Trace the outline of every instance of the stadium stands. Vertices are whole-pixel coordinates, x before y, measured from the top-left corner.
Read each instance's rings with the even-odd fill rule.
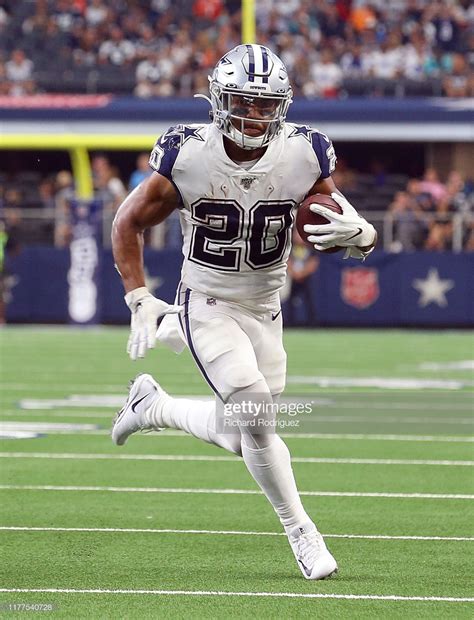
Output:
[[[0,95],[19,96],[34,93],[110,93],[143,97],[189,97],[195,92],[207,92],[207,76],[215,61],[241,38],[240,0],[129,0],[22,0],[0,0]],[[278,51],[291,73],[296,97],[311,98],[465,96],[474,94],[474,80],[469,76],[474,60],[471,48],[474,7],[467,1],[398,0],[389,3],[378,0],[340,0],[320,4],[309,0],[261,0],[256,4],[259,41]],[[386,249],[450,249],[455,231],[448,222],[454,215],[472,212],[474,199],[472,182],[460,177],[453,182],[454,172],[443,177],[444,194],[428,202],[426,192],[413,192],[414,182],[407,175],[387,174],[382,170],[369,173],[346,169],[340,160],[335,181],[360,210],[378,219],[378,228]],[[24,243],[47,243],[62,247],[68,243],[68,214],[63,200],[59,209],[53,195],[64,197],[64,187],[57,181],[62,165],[52,166],[48,175],[21,168],[0,173],[0,206],[4,213],[12,212]],[[168,222],[170,230],[150,240],[154,244],[172,243],[177,222]],[[462,248],[474,246],[467,224],[461,236]],[[121,181],[126,185],[131,171],[123,172]],[[110,217],[116,207],[106,209]]]
[[[337,169],[334,177],[338,186],[360,211],[366,214],[377,226],[382,245],[389,251],[424,249],[435,251],[451,250],[453,246],[453,216],[471,216],[462,225],[462,248],[474,252],[474,230],[472,226],[472,215],[474,208],[474,184],[455,171],[451,171],[442,182],[438,182],[439,194],[430,194],[430,183],[425,179],[435,172],[428,168],[421,179],[411,179],[406,175],[394,174],[360,173],[346,168],[342,160],[340,174]],[[27,245],[40,243],[62,247],[68,244],[70,236],[67,200],[72,197],[72,178],[66,170],[43,176],[35,172],[23,172],[11,175],[0,174],[0,212],[6,217],[11,211],[16,213],[16,225],[23,243]],[[111,219],[120,201],[117,191],[122,192],[130,179],[119,179],[116,171],[110,168],[110,179],[107,172],[103,175],[106,180],[96,179],[96,194],[105,204],[104,238],[107,247]],[[176,221],[169,218],[155,235],[147,237],[147,242],[156,247],[167,247],[179,245],[176,230]],[[70,180],[66,184],[69,194],[65,190],[65,176]],[[107,160],[103,155],[96,159]]]
[[[0,89],[3,94],[22,94],[34,92],[98,93],[109,92],[142,96],[186,96],[201,89],[209,70],[226,50],[240,42],[240,0],[216,0],[211,3],[180,0],[132,0],[126,3],[119,0],[23,0],[3,0],[0,4]],[[328,3],[317,3],[306,0],[265,0],[257,3],[257,23],[260,42],[268,45],[280,54],[292,75],[296,95],[309,97],[384,96],[470,96],[474,88],[470,70],[474,61],[471,48],[474,10],[469,1],[435,2],[428,0],[400,0],[388,3],[377,0],[340,0]]]

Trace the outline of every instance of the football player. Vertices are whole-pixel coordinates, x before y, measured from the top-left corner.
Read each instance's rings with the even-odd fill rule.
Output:
[[[133,360],[144,356],[148,348],[154,348],[156,336],[177,351],[187,344],[201,373],[216,395],[216,403],[173,398],[147,373],[137,376],[125,404],[113,423],[112,440],[121,446],[133,432],[146,429],[176,428],[242,456],[248,469],[275,510],[287,534],[301,572],[308,579],[324,579],[337,571],[337,564],[299,498],[287,446],[275,432],[267,432],[275,418],[273,404],[286,385],[286,356],[283,346],[279,291],[284,283],[295,209],[306,196],[320,192],[331,196],[341,207],[342,215],[316,204],[311,208],[331,222],[323,226],[307,225],[310,240],[318,251],[335,246],[346,247],[346,255],[363,259],[375,246],[376,231],[337,190],[331,176],[337,160],[330,139],[318,130],[285,122],[292,99],[292,91],[285,66],[275,54],[262,45],[239,45],[220,59],[210,78],[211,124],[172,126],[156,143],[149,162],[155,172],[128,196],[116,214],[112,234],[114,257],[126,291],[125,300],[131,312],[131,330],[127,351]],[[184,238],[182,275],[174,306],[155,298],[145,287],[142,252],[144,230],[161,222],[178,208]],[[226,425],[229,404],[237,425]],[[260,403],[259,416],[243,404]],[[162,322],[156,335],[157,321],[162,317]],[[262,416],[263,425],[255,423]]]

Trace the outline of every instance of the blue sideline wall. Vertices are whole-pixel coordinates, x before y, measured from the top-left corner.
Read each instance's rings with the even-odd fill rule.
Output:
[[[308,283],[310,300],[314,308],[309,308],[308,300],[302,294],[293,299],[293,323],[317,326],[474,326],[474,254],[429,253],[391,254],[377,252],[364,263],[352,260],[346,261],[340,256],[322,256],[319,268]],[[7,321],[13,323],[73,323],[70,314],[70,254],[68,250],[38,247],[25,248],[19,255],[7,259],[4,277],[7,291]],[[114,267],[111,252],[101,250],[94,277],[97,294],[94,311],[86,323],[124,324],[129,322],[129,312],[123,300],[123,291],[120,278]],[[156,296],[172,302],[179,278],[182,257],[179,251],[171,250],[159,251],[147,250],[145,257],[149,287]],[[286,324],[290,324],[289,301],[285,300],[283,308]]]

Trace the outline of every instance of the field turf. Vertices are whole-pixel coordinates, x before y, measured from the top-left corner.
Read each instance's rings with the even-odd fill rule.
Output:
[[[472,571],[473,525],[472,361],[474,344],[471,332],[363,331],[342,330],[288,331],[284,339],[289,356],[287,397],[314,400],[313,414],[301,420],[301,427],[283,430],[306,509],[313,516],[340,566],[339,575],[322,583],[303,580],[274,513],[247,472],[243,461],[217,448],[174,431],[132,436],[125,447],[115,448],[107,434],[118,402],[126,397],[128,380],[140,372],[152,372],[168,392],[178,395],[209,395],[209,391],[187,352],[179,357],[161,348],[135,364],[125,356],[126,328],[77,329],[44,327],[8,327],[0,331],[1,402],[0,493],[0,617],[34,613],[27,606],[52,605],[53,610],[40,613],[60,618],[471,618],[473,613]]]

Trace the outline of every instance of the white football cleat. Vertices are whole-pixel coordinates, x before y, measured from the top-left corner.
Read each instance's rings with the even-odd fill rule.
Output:
[[[297,527],[289,533],[288,538],[299,567],[305,578],[309,580],[319,580],[327,578],[336,573],[338,569],[337,562],[327,548],[323,538],[314,524],[310,522],[301,527]]]
[[[130,388],[129,395],[125,404],[121,410],[117,413],[113,421],[113,425],[111,434],[113,442],[117,445],[123,445],[131,434],[143,430],[162,430],[154,425],[146,415],[146,412],[156,400],[168,395],[149,374],[140,374],[130,383]]]

